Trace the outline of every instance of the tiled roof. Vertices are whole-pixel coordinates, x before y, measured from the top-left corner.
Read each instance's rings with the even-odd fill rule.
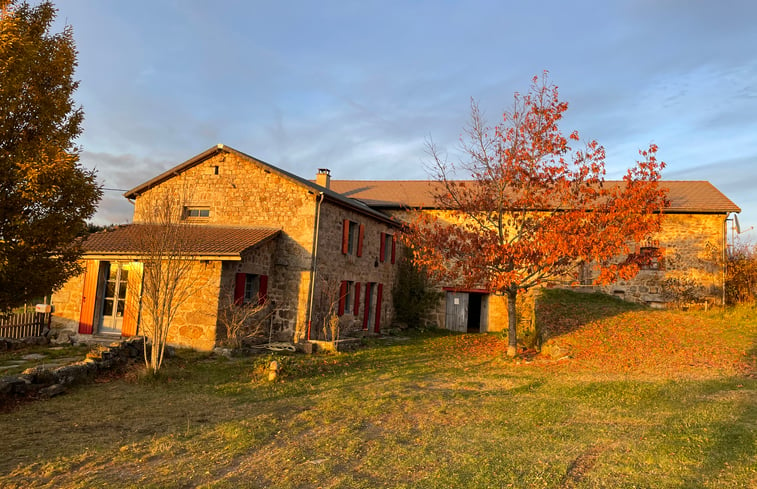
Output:
[[[421,207],[430,208],[436,207],[433,191],[441,189],[441,183],[434,181],[408,180],[401,181],[391,180],[331,180],[330,189],[350,198],[357,199],[373,207],[387,209],[408,207],[413,208]],[[667,211],[671,213],[717,213],[740,212],[740,208],[710,183],[706,181],[662,181],[660,185],[668,189],[668,197],[671,204]],[[623,181],[607,181],[606,184],[621,185]]]
[[[242,227],[225,227],[201,225],[178,225],[176,229],[182,242],[188,245],[183,252],[196,256],[238,257],[243,251],[274,237],[279,233],[279,229]],[[83,241],[82,246],[85,255],[141,255],[150,236],[155,234],[152,230],[158,226],[147,224],[131,224],[122,226],[112,230],[91,234]]]

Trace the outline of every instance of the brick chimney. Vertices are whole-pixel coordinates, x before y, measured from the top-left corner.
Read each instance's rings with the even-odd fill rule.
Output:
[[[316,183],[319,185],[324,187],[328,189],[330,188],[330,170],[326,168],[319,168],[316,178]]]

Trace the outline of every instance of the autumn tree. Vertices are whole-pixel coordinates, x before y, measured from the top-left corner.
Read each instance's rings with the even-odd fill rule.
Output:
[[[60,34],[49,33],[56,12],[51,2],[44,1],[35,7],[13,1],[0,0],[0,312],[49,293],[79,271],[79,250],[72,244],[85,228],[85,221],[93,215],[101,195],[94,172],[82,168],[79,162],[80,149],[73,144],[81,132],[83,110],[76,106],[72,97],[79,83],[73,79],[76,62],[76,53],[71,26],[67,26]]]
[[[504,114],[502,122],[494,127],[487,126],[476,104],[472,102],[472,117],[461,140],[464,158],[456,163],[448,161],[433,144],[429,145],[438,190],[435,194],[437,211],[422,211],[409,228],[409,240],[414,250],[414,262],[442,279],[465,287],[483,288],[507,298],[509,344],[508,355],[516,354],[516,300],[519,293],[572,272],[580,261],[594,263],[600,272],[598,282],[610,282],[619,277],[630,278],[639,271],[638,260],[617,258],[630,255],[629,245],[647,239],[660,228],[666,193],[658,184],[664,163],[656,159],[656,145],[640,152],[641,160],[627,172],[622,182],[605,181],[605,149],[594,140],[575,150],[570,145],[579,142],[578,132],[563,135],[557,125],[569,105],[559,99],[557,87],[550,83],[545,71],[544,77],[534,77],[528,94],[515,94],[512,109]],[[457,173],[468,174],[470,181],[455,180]]]

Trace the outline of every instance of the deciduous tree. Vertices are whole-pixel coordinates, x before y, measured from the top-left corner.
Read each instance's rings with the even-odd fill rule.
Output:
[[[557,87],[550,83],[545,71],[544,77],[534,77],[528,94],[515,94],[513,108],[504,114],[502,122],[494,127],[487,126],[476,104],[472,103],[471,121],[462,140],[465,158],[457,163],[450,162],[430,143],[429,147],[439,191],[435,194],[438,211],[425,211],[410,225],[409,238],[414,250],[414,261],[443,280],[467,287],[482,287],[507,297],[509,342],[508,355],[516,354],[516,300],[519,293],[572,272],[580,261],[595,263],[600,271],[598,281],[608,282],[620,277],[630,278],[640,270],[637,260],[617,258],[632,255],[628,246],[646,239],[659,230],[667,192],[658,184],[664,163],[656,159],[657,146],[653,145],[640,153],[641,161],[627,171],[622,182],[605,182],[605,149],[593,140],[577,151],[570,146],[580,140],[576,130],[565,137],[557,125],[569,105],[559,99]],[[461,171],[471,179],[464,182],[453,178]]]
[[[94,172],[84,169],[79,163],[79,148],[73,144],[81,132],[82,108],[76,107],[72,96],[79,83],[73,79],[76,62],[76,53],[71,26],[67,26],[60,34],[49,33],[56,12],[51,2],[43,2],[35,7],[6,0],[0,0],[0,312],[49,293],[80,270],[78,263],[79,251],[72,243],[85,228],[85,221],[93,215],[101,195]]]
[[[156,375],[162,366],[169,335],[174,321],[183,304],[208,285],[208,276],[202,273],[200,262],[195,258],[199,241],[193,225],[183,222],[187,190],[183,187],[176,191],[157,192],[141,196],[144,210],[137,228],[136,246],[143,269],[141,279],[142,287],[134,286],[128,289],[141,295],[133,299],[141,301],[140,331],[148,340],[145,345],[145,357],[146,369]]]

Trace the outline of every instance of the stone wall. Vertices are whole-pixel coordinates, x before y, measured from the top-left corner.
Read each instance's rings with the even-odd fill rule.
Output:
[[[342,330],[351,331],[362,330],[366,283],[383,284],[381,307],[380,328],[387,329],[391,325],[394,314],[392,294],[398,261],[402,253],[401,246],[397,238],[399,231],[394,226],[326,200],[322,205],[319,225],[316,286],[314,292],[313,327],[323,328],[323,321],[327,316],[330,303],[334,300],[338,300],[338,286],[343,281],[359,282],[361,288],[358,315],[354,315],[354,308],[347,309],[341,319]],[[364,226],[362,255],[342,253],[343,228],[345,219]],[[395,236],[395,264],[391,263],[391,259],[382,261],[380,257],[382,232]],[[375,324],[370,324],[367,329],[373,332]]]
[[[84,272],[70,279],[59,289],[52,294],[51,299],[51,303],[54,309],[51,319],[51,327],[73,331],[77,331],[81,313],[82,297],[84,282]],[[82,260],[82,266],[84,266],[84,261]]]
[[[715,257],[722,257],[724,242],[724,219],[728,216],[721,214],[667,214],[664,219],[662,231],[649,242],[640,244],[658,247],[664,250],[662,270],[641,270],[637,276],[629,280],[621,280],[606,286],[583,286],[582,289],[592,289],[615,295],[626,300],[662,307],[672,300],[675,291],[670,287],[665,287],[667,279],[686,279],[693,282],[698,294],[705,300],[716,303],[722,301],[722,270]],[[506,297],[489,293],[487,331],[507,330],[507,312]],[[521,319],[520,329],[531,322],[533,298],[529,296],[519,300],[518,306]],[[449,211],[425,210],[451,225],[459,224],[462,220],[456,213]],[[436,309],[430,315],[430,320],[434,321],[441,327],[445,327],[445,299],[442,298]],[[396,219],[407,222],[414,219],[418,211],[403,211],[390,211]],[[461,287],[461,283],[451,283],[438,284],[438,289]],[[596,277],[596,272],[589,271],[583,278],[589,281]],[[629,243],[629,247],[634,251],[636,243]]]
[[[629,280],[620,280],[613,284],[596,288],[606,293],[615,295],[629,301],[645,303],[659,307],[676,300],[675,291],[671,287],[665,288],[667,279],[687,279],[691,282],[701,300],[716,303],[721,303],[723,282],[722,269],[718,261],[723,255],[724,239],[724,223],[725,215],[711,214],[668,214],[663,221],[663,230],[647,244],[663,249],[662,264],[659,270],[641,270],[637,276]]]
[[[149,208],[165,192],[183,196],[182,206],[209,208],[210,214],[208,218],[192,219],[197,224],[277,228],[283,230],[274,244],[268,245],[264,254],[274,257],[267,267],[269,278],[269,297],[276,302],[276,330],[289,332],[289,338],[301,339],[305,330],[311,261],[317,195],[293,181],[234,154],[220,153],[149,190],[136,199],[134,222],[141,222],[149,216]],[[227,282],[238,267],[229,264],[222,281]],[[241,266],[250,269],[253,258]],[[275,246],[275,251],[270,255],[270,246]]]

